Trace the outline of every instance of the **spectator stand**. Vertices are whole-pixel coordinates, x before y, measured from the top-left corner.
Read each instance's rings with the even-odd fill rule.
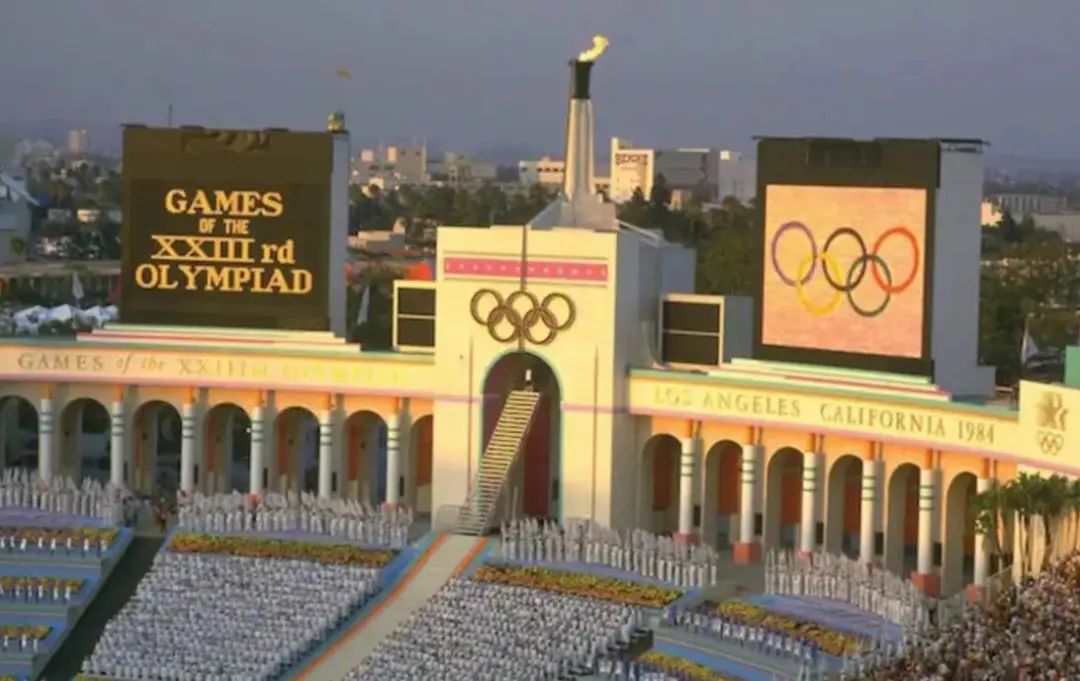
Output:
[[[152,587],[140,597],[145,601],[169,597],[166,593],[152,594],[155,572],[170,568],[162,557],[169,554],[215,556],[227,560],[231,557],[246,557],[261,562],[292,560],[315,564],[333,563],[343,552],[353,556],[362,553],[382,554],[387,561],[378,570],[375,580],[376,588],[340,617],[321,622],[317,628],[326,627],[321,635],[306,641],[307,647],[291,657],[276,672],[262,676],[256,674],[253,679],[291,679],[339,639],[379,603],[388,589],[398,582],[432,541],[434,535],[423,538],[418,544],[392,548],[370,541],[371,533],[355,537],[328,534],[330,525],[319,527],[282,522],[280,526],[257,529],[254,524],[243,527],[243,509],[235,506],[229,494],[218,499],[201,499],[205,512],[181,512],[174,527],[167,534],[154,566],[142,581]],[[147,660],[148,668],[126,673],[103,673],[97,667],[115,662],[116,654],[96,649],[84,665],[84,672],[79,678],[88,681],[141,681],[152,676],[155,660]],[[205,604],[215,603],[214,609],[229,610],[228,597],[202,598]],[[123,630],[124,625],[115,623],[121,620],[141,617],[146,614],[122,612],[109,624]],[[174,631],[185,626],[178,622],[169,622]],[[193,579],[191,588],[197,591],[201,580]],[[201,584],[209,591],[215,590],[216,584]],[[397,545],[401,533],[388,540]],[[395,515],[394,521],[400,528],[403,520]],[[390,538],[393,533],[384,531],[381,536]],[[201,596],[193,592],[193,604]],[[260,632],[252,630],[250,635],[259,636]],[[326,517],[334,515],[327,510]]]
[[[0,674],[17,679],[34,679],[40,674],[89,606],[131,543],[134,534],[127,528],[114,528],[99,518],[47,512],[40,509],[5,507],[0,509],[0,659]],[[79,537],[86,538],[85,530],[98,533],[115,531],[115,535],[103,544],[90,539],[85,549]],[[18,635],[10,636],[4,646],[4,634],[14,634],[29,632],[29,641]],[[66,540],[72,538],[70,549]]]
[[[346,640],[350,633],[392,597],[398,585],[417,563],[418,559],[426,553],[436,537],[436,533],[428,533],[418,542],[401,549],[396,557],[380,572],[380,590],[366,603],[345,620],[331,633],[282,676],[280,681],[293,681],[305,670],[311,667],[332,649]]]

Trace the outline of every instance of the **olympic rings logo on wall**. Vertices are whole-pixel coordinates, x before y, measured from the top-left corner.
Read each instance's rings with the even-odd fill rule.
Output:
[[[901,294],[913,284],[920,270],[921,252],[916,236],[905,226],[895,226],[883,232],[868,251],[862,235],[852,227],[840,226],[830,234],[819,251],[818,243],[810,229],[803,222],[789,221],[780,226],[770,243],[770,256],[773,270],[783,283],[795,289],[800,302],[812,315],[823,316],[830,314],[845,297],[852,310],[861,317],[872,318],[884,312],[894,295]],[[882,246],[892,237],[904,239],[912,250],[911,270],[901,279],[880,254]],[[802,234],[808,243],[810,252],[801,260],[794,273],[785,272],[779,261],[779,247],[782,238]],[[882,302],[874,307],[866,307],[856,301],[854,292],[863,282],[868,272],[879,290],[884,294]],[[830,250],[837,241],[845,238],[854,242],[860,254],[854,258],[846,272]],[[819,265],[824,280],[834,293],[823,303],[813,302],[807,294],[806,288],[818,272]]]
[[[563,293],[553,292],[540,299],[530,291],[517,290],[504,299],[500,293],[492,289],[480,289],[474,294],[470,303],[470,313],[475,322],[485,326],[493,339],[501,343],[515,342],[523,338],[534,345],[546,345],[553,342],[558,333],[569,328],[576,319],[576,310],[572,300]],[[543,335],[538,335],[539,327],[543,328]],[[565,308],[560,314],[556,311],[559,307]],[[527,306],[518,306],[524,301]]]

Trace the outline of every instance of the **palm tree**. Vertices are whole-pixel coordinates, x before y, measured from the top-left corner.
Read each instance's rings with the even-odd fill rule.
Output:
[[[990,554],[998,559],[998,564],[1001,565],[1007,552],[1005,547],[1007,520],[1012,511],[1007,507],[1007,496],[1005,488],[993,480],[986,490],[972,498],[971,505],[976,531],[987,538]]]
[[[1044,549],[1041,570],[1048,569],[1054,553],[1055,541],[1059,536],[1059,531],[1062,517],[1069,504],[1070,484],[1068,480],[1062,476],[1056,474],[1047,479],[1036,477],[1034,493],[1032,497],[1034,513],[1041,517],[1044,534]]]

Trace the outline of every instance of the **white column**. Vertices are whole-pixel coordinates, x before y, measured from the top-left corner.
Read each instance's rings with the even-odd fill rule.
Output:
[[[740,468],[741,479],[740,502],[740,520],[739,543],[753,543],[755,539],[755,517],[754,504],[756,481],[756,473],[761,450],[761,446],[745,443],[742,447],[742,454]]]
[[[251,429],[250,446],[249,488],[251,494],[261,495],[263,491],[263,475],[265,451],[264,443],[265,429],[265,411],[263,407],[257,406],[252,409],[250,416],[250,425]]]
[[[399,503],[400,455],[400,416],[395,413],[389,415],[386,420],[387,434],[386,504],[393,507]]]
[[[39,412],[39,437],[38,460],[38,473],[40,479],[47,482],[52,479],[54,468],[54,420],[53,401],[48,397],[40,399]]]
[[[818,473],[820,466],[821,454],[811,452],[803,455],[803,473],[800,524],[800,538],[799,547],[800,551],[808,553],[814,551],[816,544],[817,500]]]
[[[973,582],[976,587],[985,587],[988,575],[989,565],[989,542],[985,533],[981,532],[976,532],[974,550],[974,567]],[[980,494],[988,490],[992,484],[992,480],[985,478],[978,478],[976,485],[976,492]]]
[[[116,487],[125,487],[124,472],[124,464],[126,459],[127,423],[125,404],[124,400],[114,400],[111,406],[110,435],[110,483]]]
[[[684,540],[693,537],[693,486],[695,462],[695,441],[693,437],[681,438],[679,501],[678,534]]]
[[[868,565],[873,563],[874,557],[875,524],[877,496],[878,461],[863,459],[862,466],[861,499],[860,518],[860,541],[859,558],[861,562]]]
[[[333,457],[334,446],[333,429],[333,413],[329,410],[325,410],[320,413],[319,426],[319,450],[318,473],[318,493],[320,498],[329,498],[332,493]]]
[[[931,468],[922,468],[920,472],[919,501],[919,530],[917,556],[917,573],[925,575],[933,573],[933,534],[934,504],[936,493],[936,471]]]
[[[181,491],[187,494],[194,493],[195,477],[195,405],[191,403],[182,404],[181,415]]]

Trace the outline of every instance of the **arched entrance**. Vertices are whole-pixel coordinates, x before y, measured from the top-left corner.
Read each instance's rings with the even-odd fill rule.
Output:
[[[679,439],[667,434],[658,434],[647,440],[644,446],[641,462],[638,501],[638,523],[640,527],[656,534],[671,534],[677,531],[678,523],[678,505],[679,501],[678,470],[681,445]]]
[[[39,433],[38,426],[38,412],[30,401],[17,395],[0,398],[0,466],[5,467],[18,467],[36,471],[38,467]]]
[[[954,478],[950,484],[945,499],[945,526],[944,531],[942,595],[948,596],[960,590],[974,579],[974,554],[975,534],[974,515],[970,510],[971,501],[976,493],[976,476],[970,473],[961,473]]]
[[[344,428],[345,438],[344,458],[345,466],[345,483],[342,495],[372,506],[382,504],[386,498],[386,480],[387,432],[385,420],[377,413],[367,410],[351,413],[346,420]]]
[[[549,365],[536,355],[524,352],[512,352],[501,357],[490,369],[484,384],[483,433],[483,445],[485,449],[511,390],[525,389],[527,375],[531,380],[531,387],[541,395],[524,447],[523,456],[511,469],[502,508],[514,510],[510,515],[559,518],[561,449],[561,391],[558,379]]]
[[[96,479],[103,483],[108,482],[110,467],[110,415],[107,409],[98,401],[88,398],[81,398],[65,404],[61,415],[58,437],[60,456],[58,470],[60,474],[78,481],[85,477]]]
[[[888,519],[886,529],[885,565],[887,569],[897,574],[906,576],[915,570],[916,564],[919,529],[918,525],[919,503],[919,468],[913,464],[903,464],[894,470],[889,480],[888,491]]]
[[[408,464],[405,468],[407,482],[406,486],[405,503],[420,513],[430,513],[433,458],[433,416],[427,415],[417,420],[411,427],[408,444],[409,452]]]
[[[704,488],[702,498],[702,540],[716,548],[728,548],[736,541],[743,541],[739,536],[740,473],[742,449],[739,444],[725,439],[713,445],[706,454],[705,463]]]
[[[243,408],[231,403],[222,403],[215,406],[206,413],[203,466],[203,489],[208,493],[228,493],[234,490],[245,493],[250,492],[250,444],[251,424],[249,415]]]
[[[319,438],[317,417],[308,409],[301,407],[290,407],[278,413],[275,422],[277,465],[277,492],[318,492],[318,460]]]
[[[144,492],[175,493],[180,484],[181,419],[178,409],[166,402],[155,400],[141,405],[136,411],[133,418],[132,451],[133,467],[132,488]]]
[[[833,553],[840,553],[855,559],[859,553],[863,463],[860,458],[852,455],[845,455],[838,458],[833,464],[830,470],[827,483],[827,509],[825,541],[826,550]]]
[[[788,447],[779,450],[769,459],[766,478],[764,547],[768,549],[777,548],[794,549],[797,545],[802,511],[803,453],[796,449]]]

